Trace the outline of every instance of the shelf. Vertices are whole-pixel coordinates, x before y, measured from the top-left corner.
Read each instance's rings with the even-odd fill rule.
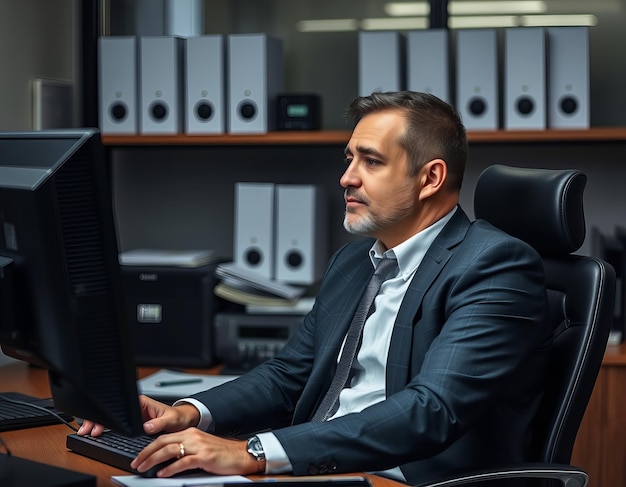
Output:
[[[179,135],[103,135],[102,140],[105,145],[114,146],[182,145],[194,146],[199,145],[270,145],[345,144],[349,139],[350,131],[279,131],[265,134],[248,134],[192,135],[183,134]]]
[[[554,129],[542,131],[532,130],[518,130],[478,131],[468,132],[468,140],[472,143],[505,143],[528,142],[593,142],[616,141],[626,141],[626,127],[597,127],[589,129]]]
[[[336,131],[281,131],[264,134],[252,134],[188,135],[184,134],[176,135],[102,135],[102,141],[106,146],[162,146],[166,145],[179,146],[214,145],[318,145],[322,144],[337,145],[344,145],[349,139],[351,131],[334,130]],[[524,130],[472,131],[468,132],[468,139],[470,143],[567,142],[585,142],[626,141],[626,127],[599,127],[586,130],[548,130],[542,131]]]

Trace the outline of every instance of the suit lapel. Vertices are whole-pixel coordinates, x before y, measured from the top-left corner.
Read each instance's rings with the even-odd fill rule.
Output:
[[[399,391],[406,385],[409,379],[409,370],[413,346],[413,330],[418,310],[421,306],[423,296],[443,269],[452,254],[452,248],[462,241],[471,222],[459,207],[458,210],[442,230],[426,253],[411,282],[404,297],[394,325],[388,356],[386,372],[386,392],[387,396]]]

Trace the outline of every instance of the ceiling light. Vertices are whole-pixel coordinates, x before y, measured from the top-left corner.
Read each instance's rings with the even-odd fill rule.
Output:
[[[487,15],[500,14],[527,14],[542,13],[547,11],[546,1],[542,0],[493,0],[489,1],[450,1],[448,5],[448,11],[450,15],[479,15],[483,14]],[[428,16],[430,12],[430,3],[423,1],[415,2],[389,2],[384,5],[384,12],[390,16]]]
[[[449,3],[448,10],[450,15],[479,15],[483,14],[487,15],[498,14],[523,14],[542,13],[547,10],[546,1],[536,0],[514,0],[510,1],[506,0],[490,1],[472,1],[462,2],[454,1]]]
[[[329,19],[325,20],[304,20],[296,22],[296,29],[300,32],[330,32],[353,31],[358,30],[359,24],[356,19]]]
[[[428,19],[425,17],[404,17],[402,18],[373,18],[363,19],[361,23],[361,28],[364,30],[400,30],[423,29],[428,28]]]
[[[519,16],[489,16],[481,17],[459,16],[454,17],[449,17],[448,22],[448,26],[453,29],[474,28],[496,28],[517,27],[519,24]]]
[[[392,16],[428,16],[430,12],[430,3],[423,1],[419,2],[389,2],[384,5],[384,11],[387,15]]]
[[[596,16],[591,14],[572,14],[570,15],[529,15],[521,16],[520,21],[520,25],[525,26],[594,26],[598,24],[598,20]]]

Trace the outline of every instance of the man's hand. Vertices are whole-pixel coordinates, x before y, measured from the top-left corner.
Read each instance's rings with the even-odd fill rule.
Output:
[[[175,459],[175,461],[157,472],[157,477],[168,477],[181,472],[192,469],[201,469],[207,472],[220,475],[244,475],[258,473],[257,461],[247,452],[247,441],[220,438],[192,427],[183,431],[162,435],[157,438],[149,445],[131,462],[130,466],[140,472],[146,471],[156,465]]]
[[[139,398],[141,412],[144,423],[144,430],[147,434],[151,435],[163,432],[169,432],[180,431],[186,428],[197,425],[200,419],[199,411],[193,406],[189,404],[184,404],[174,407],[167,405],[141,394]],[[85,435],[98,436],[106,429],[101,425],[89,420],[85,420],[78,431],[78,435]]]

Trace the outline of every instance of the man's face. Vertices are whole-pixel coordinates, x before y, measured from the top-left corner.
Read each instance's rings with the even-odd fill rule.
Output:
[[[352,233],[367,235],[380,239],[389,248],[404,240],[409,234],[415,207],[418,202],[417,191],[418,177],[408,177],[408,155],[398,142],[405,129],[406,122],[404,114],[398,110],[386,110],[367,115],[361,119],[355,128],[345,150],[347,167],[339,182],[345,189],[346,209],[344,223],[346,230]]]

